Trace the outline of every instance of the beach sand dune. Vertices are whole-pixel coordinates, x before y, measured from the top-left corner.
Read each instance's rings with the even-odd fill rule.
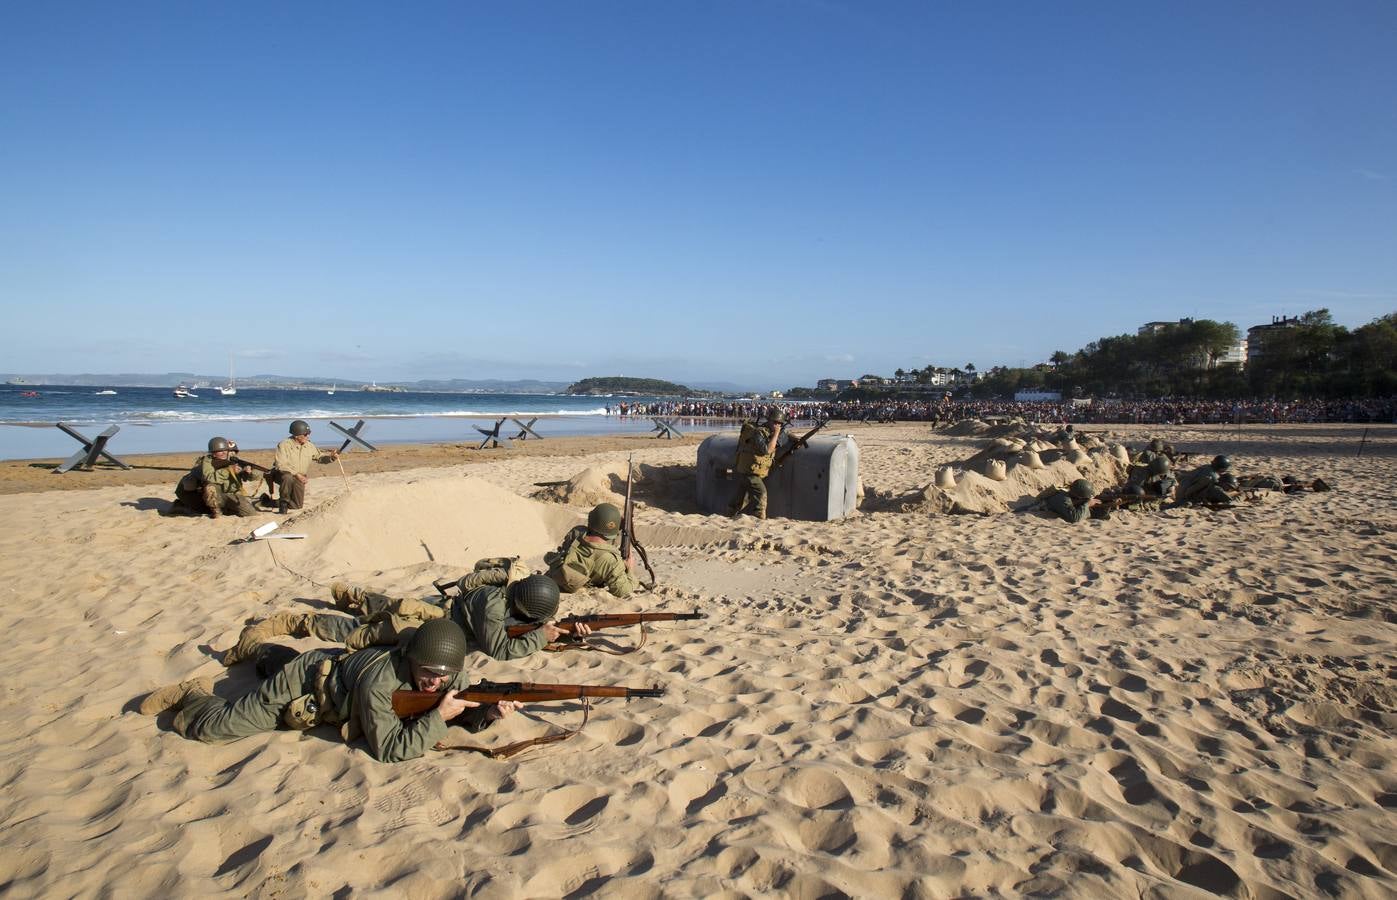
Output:
[[[698,514],[683,486],[694,444],[599,445],[592,454],[502,456],[489,462],[315,478],[309,508],[283,524],[307,540],[233,544],[263,520],[164,518],[148,485],[0,495],[0,591],[11,640],[0,666],[1,889],[11,896],[222,892],[241,895],[550,896],[1073,896],[1392,897],[1397,883],[1397,428],[1376,429],[1357,458],[1358,426],[1155,429],[1185,451],[1232,453],[1239,470],[1331,479],[1337,490],[1273,498],[1227,510],[1169,510],[1071,526],[1027,513],[956,517],[878,502],[924,489],[940,467],[973,457],[986,440],[913,426],[839,426],[859,442],[867,509],[844,522],[732,521]],[[387,767],[329,733],[274,733],[218,747],[189,742],[134,710],[146,691],[167,682],[210,673],[230,697],[254,680],[215,661],[249,617],[326,605],[329,579],[347,577],[413,597],[485,554],[538,556],[587,506],[534,498],[539,482],[568,481],[589,468],[614,476],[636,454],[638,514],[661,584],[624,602],[592,589],[565,599],[564,612],[644,608],[707,612],[707,620],[656,625],[639,652],[542,654],[508,664],[472,657],[472,672],[485,678],[666,686],[664,699],[599,702],[578,738],[503,762],[457,751]],[[496,744],[579,723],[579,706],[536,704],[498,729],[453,740]],[[1116,425],[1119,438],[1138,443],[1151,432]]]

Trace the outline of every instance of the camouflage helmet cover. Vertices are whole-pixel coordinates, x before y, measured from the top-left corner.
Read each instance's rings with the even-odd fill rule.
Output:
[[[407,645],[406,655],[415,665],[438,674],[454,674],[462,671],[467,647],[466,638],[460,626],[449,617],[426,622],[418,628]]]
[[[615,537],[619,534],[623,521],[623,515],[620,509],[612,503],[602,503],[593,508],[588,516],[587,530],[592,533],[610,539]]]
[[[208,452],[212,453],[231,450],[233,446],[229,440],[221,436],[217,436],[210,439],[207,444]]]
[[[292,436],[307,435],[311,433],[311,429],[308,423],[303,420],[295,420],[290,425],[289,432]]]
[[[783,424],[788,421],[788,415],[782,407],[778,406],[773,406],[768,417],[770,422]]]
[[[1148,462],[1148,471],[1150,475],[1157,476],[1167,475],[1171,472],[1171,467],[1168,458],[1162,455],[1157,455]]]
[[[1084,501],[1093,499],[1095,492],[1090,482],[1086,479],[1077,479],[1070,484],[1068,491],[1069,495],[1074,499]]]
[[[522,617],[532,622],[539,622],[548,620],[556,613],[559,605],[560,593],[557,583],[547,576],[535,574],[510,584],[507,589],[507,596]]]

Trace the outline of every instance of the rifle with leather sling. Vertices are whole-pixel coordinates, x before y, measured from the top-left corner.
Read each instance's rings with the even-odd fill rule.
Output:
[[[651,612],[589,614],[569,616],[552,623],[568,636],[548,645],[544,649],[556,652],[572,649],[601,651],[615,655],[623,655],[634,652],[644,646],[647,638],[646,622],[693,620],[707,618],[706,614],[695,611],[688,613]],[[627,650],[609,650],[587,643],[585,638],[576,636],[574,626],[579,623],[585,624],[593,631],[601,629],[626,627],[639,624],[641,628],[641,641],[634,647]],[[542,623],[512,625],[505,627],[509,638],[516,638],[542,627]]]
[[[633,454],[628,460],[628,466],[620,544],[620,554],[623,562],[628,559],[633,549],[640,559],[650,579],[649,587],[653,588],[657,580],[648,558],[648,554],[636,537],[634,526],[633,479]]]
[[[454,749],[479,752],[497,759],[507,758],[532,747],[564,741],[581,732],[589,718],[592,699],[609,697],[632,698],[657,698],[664,695],[666,689],[658,685],[652,688],[634,688],[621,686],[482,681],[456,694],[458,698],[481,704],[492,704],[504,701],[529,702],[582,701],[584,716],[582,723],[575,729],[546,735],[494,748],[475,746],[450,746],[439,742],[434,748],[440,750]],[[405,691],[394,691],[392,698],[393,712],[400,718],[409,718],[432,710],[447,696],[448,692]]]
[[[831,421],[826,419],[817,423],[812,429],[802,436],[794,439],[775,456],[772,465],[772,469],[779,468],[790,455],[798,449],[808,446],[808,441]]]

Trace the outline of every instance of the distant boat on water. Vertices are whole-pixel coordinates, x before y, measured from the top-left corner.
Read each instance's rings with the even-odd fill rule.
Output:
[[[219,388],[220,394],[224,396],[234,396],[238,393],[235,385],[234,374],[233,357],[230,353],[230,363],[229,367],[230,371],[227,386]]]
[[[117,391],[108,389],[95,392],[95,395],[100,396],[109,396],[116,395]]]
[[[331,384],[333,385],[326,391],[327,395],[331,396],[335,395],[336,389],[336,385]]]
[[[190,398],[197,399],[198,395],[193,393],[189,388],[182,384],[178,384],[173,391],[173,397],[180,399]]]

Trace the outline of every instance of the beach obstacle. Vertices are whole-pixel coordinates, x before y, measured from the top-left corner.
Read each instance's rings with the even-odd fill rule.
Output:
[[[479,426],[472,426],[485,437],[477,448],[482,450],[486,448],[487,444],[493,444],[493,448],[497,448],[503,445],[507,448],[512,449],[512,443],[510,438],[500,434],[500,429],[508,419],[502,418],[495,422],[493,428],[488,430]]]
[[[668,439],[685,436],[674,426],[674,419],[666,419],[658,417],[651,417],[656,426],[651,430],[657,432],[656,437],[657,439],[661,437]]]
[[[84,447],[52,471],[61,475],[76,467],[90,471],[99,458],[104,458],[123,469],[130,470],[131,466],[118,459],[105,449],[108,443],[120,430],[119,425],[112,425],[92,440],[62,422],[58,422],[55,426],[84,446]]]
[[[328,422],[330,426],[343,434],[346,438],[338,449],[338,453],[344,454],[352,443],[357,443],[372,452],[378,449],[360,436],[365,426],[365,420],[361,419],[352,427],[347,429],[333,421]]]
[[[525,440],[530,436],[538,440],[544,439],[532,427],[539,417],[533,417],[526,423],[522,422],[517,418],[509,419],[522,429],[511,440]]]

